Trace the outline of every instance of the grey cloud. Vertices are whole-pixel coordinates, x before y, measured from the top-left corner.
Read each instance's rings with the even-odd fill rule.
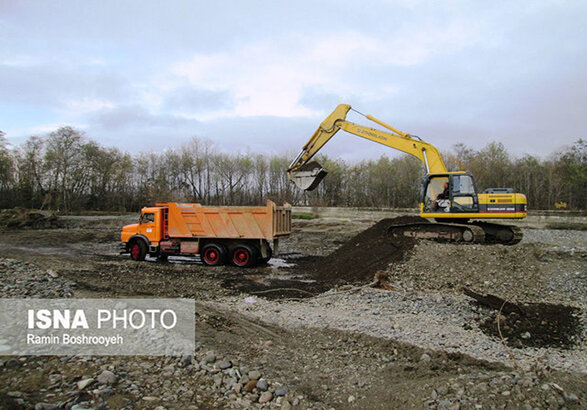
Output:
[[[87,116],[90,124],[102,127],[106,129],[118,130],[128,128],[135,128],[140,129],[144,127],[168,127],[174,129],[185,127],[186,125],[197,124],[197,121],[167,114],[153,114],[140,105],[126,105],[113,108],[106,108],[95,112]]]
[[[201,124],[197,121],[167,114],[155,114],[151,113],[143,107],[138,105],[127,105],[109,109],[103,109],[86,116],[87,126],[87,134],[92,138],[107,146],[116,146],[131,152],[155,150],[160,150],[171,147],[175,147],[188,140],[188,136],[197,135]]]
[[[334,109],[337,105],[342,103],[346,103],[341,96],[333,92],[324,91],[313,88],[305,89],[300,99],[300,103],[306,107],[315,110],[330,110]]]
[[[172,111],[182,111],[190,113],[204,112],[233,107],[234,103],[233,97],[229,91],[218,91],[202,89],[198,89],[186,86],[175,89],[167,94],[164,103],[165,108]]]
[[[53,107],[57,105],[66,103],[76,99],[93,98],[109,100],[114,99],[119,100],[129,98],[134,94],[129,83],[120,76],[91,67],[72,68],[63,66],[26,66],[0,65],[0,78],[2,78],[2,87],[0,87],[0,99],[5,102],[25,103],[32,105],[48,105]]]

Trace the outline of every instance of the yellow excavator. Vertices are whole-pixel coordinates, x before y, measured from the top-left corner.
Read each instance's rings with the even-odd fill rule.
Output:
[[[524,194],[516,193],[510,188],[489,188],[478,194],[473,176],[463,171],[449,172],[437,148],[416,136],[401,131],[369,115],[365,115],[353,109],[350,105],[340,104],[322,123],[287,169],[288,177],[298,188],[310,191],[316,188],[327,174],[327,170],[314,161],[309,160],[341,129],[355,135],[410,154],[423,162],[427,173],[422,184],[422,196],[419,215],[423,218],[433,219],[437,222],[430,222],[425,219],[393,226],[393,233],[418,238],[444,240],[457,242],[515,244],[522,240],[522,232],[518,227],[487,222],[488,219],[521,219],[527,217],[527,201]],[[380,125],[389,131],[359,125],[346,120],[346,115],[351,110]]]

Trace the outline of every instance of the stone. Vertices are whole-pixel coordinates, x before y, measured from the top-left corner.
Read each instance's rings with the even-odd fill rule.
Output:
[[[285,400],[281,402],[281,407],[279,407],[283,410],[290,410],[292,409],[292,405],[286,400]]]
[[[181,359],[181,364],[184,368],[185,367],[189,366],[192,362],[192,356],[190,355],[183,355]]]
[[[54,410],[58,408],[58,405],[56,404],[44,403],[37,403],[35,406],[35,410]]]
[[[81,404],[76,404],[71,407],[71,410],[92,410],[92,408],[88,407],[86,407],[80,403]]]
[[[95,393],[99,396],[110,396],[114,394],[114,391],[110,388],[104,388],[106,389],[99,390]]]
[[[248,375],[250,380],[259,380],[261,377],[261,373],[257,370],[251,370],[253,371],[249,371]]]
[[[448,392],[448,387],[444,385],[438,388],[437,391],[439,395],[446,395]]]
[[[21,367],[21,363],[16,359],[11,359],[4,363],[4,367],[9,369],[13,369]]]
[[[349,395],[347,401],[348,403],[352,403],[355,402],[356,399],[354,395]]]
[[[243,389],[243,391],[249,393],[253,391],[256,388],[257,380],[250,380],[245,386]]]
[[[215,362],[216,360],[216,355],[212,352],[211,352],[207,354],[204,359],[205,363],[210,364]]]
[[[214,386],[214,387],[218,387],[222,385],[222,383],[224,376],[222,373],[219,373],[213,376]]]
[[[223,361],[218,365],[221,370],[230,369],[228,368],[232,367],[232,363],[229,361]]]
[[[579,400],[577,395],[573,393],[563,393],[563,397],[565,401],[569,402],[574,403],[578,402]]]
[[[275,390],[275,396],[284,396],[288,393],[288,389],[285,385],[284,387],[279,388]]]
[[[266,391],[261,394],[261,395],[258,402],[262,404],[262,403],[266,403],[272,400],[273,397],[271,392],[267,391]]]
[[[420,361],[423,362],[429,362],[431,361],[431,357],[427,353],[423,353],[420,358]]]
[[[257,381],[256,387],[261,391],[266,391],[268,388],[268,384],[266,380],[265,379],[261,379]]]
[[[77,382],[77,386],[78,390],[82,390],[84,389],[95,381],[93,378],[85,378],[87,379],[83,379]]]
[[[117,383],[118,379],[116,375],[112,372],[108,370],[104,370],[97,378],[98,383],[103,384],[111,385],[115,385]]]

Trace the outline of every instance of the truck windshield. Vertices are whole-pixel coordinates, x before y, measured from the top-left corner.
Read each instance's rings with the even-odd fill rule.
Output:
[[[153,213],[144,213],[140,218],[140,223],[145,223],[154,222],[155,218]]]

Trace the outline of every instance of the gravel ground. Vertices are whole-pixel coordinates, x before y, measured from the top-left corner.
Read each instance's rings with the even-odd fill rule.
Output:
[[[314,220],[294,222],[294,235],[283,243],[285,263],[244,271],[229,267],[207,268],[195,262],[159,263],[153,260],[138,264],[116,254],[116,232],[91,230],[91,218],[80,225],[48,231],[13,231],[0,237],[0,297],[189,297],[196,300],[196,352],[190,357],[1,357],[0,362],[0,408],[70,409],[143,408],[155,409],[190,408],[298,408],[303,409],[362,408],[503,409],[583,408],[587,402],[587,362],[586,333],[587,291],[586,262],[587,236],[581,231],[524,230],[525,240],[514,246],[447,245],[424,241],[417,244],[402,262],[396,261],[383,271],[392,290],[343,286],[304,300],[279,299],[267,300],[261,294],[243,293],[223,286],[225,279],[253,278],[261,282],[273,276],[286,277],[295,271],[296,258],[302,255],[326,255],[373,223]],[[523,307],[541,303],[576,309],[579,325],[571,344],[564,347],[512,346],[482,328],[488,319],[510,326],[512,314],[498,315],[495,309],[481,306],[462,293],[462,288],[498,295]],[[526,342],[539,338],[528,331]],[[542,322],[558,322],[544,317]]]
[[[484,309],[473,304],[470,299],[463,296],[444,295],[437,293],[422,294],[410,292],[393,292],[377,289],[364,288],[354,291],[330,291],[318,297],[302,301],[278,302],[255,298],[253,304],[251,299],[237,298],[225,298],[218,302],[232,308],[246,316],[259,319],[285,327],[331,328],[364,333],[370,335],[404,342],[428,349],[462,353],[480,360],[503,363],[512,366],[517,365],[527,370],[540,365],[561,370],[572,370],[587,374],[587,346],[582,342],[578,347],[568,350],[549,348],[509,348],[497,338],[491,337],[482,332],[478,325]],[[584,329],[580,339],[584,341],[587,334]],[[582,318],[584,324],[587,316]]]
[[[569,230],[551,230],[545,229],[541,230],[535,229],[522,229],[524,236],[523,243],[541,243],[554,246],[554,249],[561,249],[569,251],[574,251],[583,252],[587,251],[587,231]]]

